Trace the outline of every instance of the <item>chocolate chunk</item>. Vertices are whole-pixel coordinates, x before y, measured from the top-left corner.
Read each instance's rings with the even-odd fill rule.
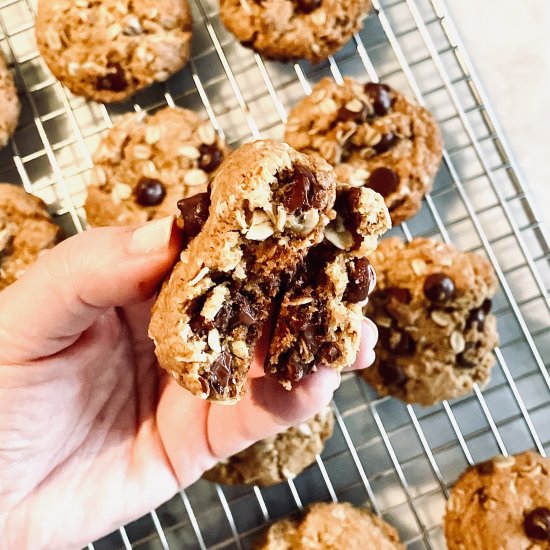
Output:
[[[362,216],[358,210],[358,206],[361,198],[361,190],[358,188],[351,188],[338,193],[334,208],[342,219],[345,227],[353,236],[356,247],[360,245],[363,239],[358,233],[358,229],[362,222]]]
[[[350,110],[345,106],[340,107],[337,116],[338,121],[344,122],[353,121],[358,122],[362,122],[366,120],[367,116],[367,110],[366,105],[362,104],[359,111]]]
[[[322,2],[322,0],[297,0],[297,3],[299,10],[305,13],[309,13],[314,10],[321,6]]]
[[[329,365],[338,359],[341,355],[341,351],[336,344],[332,343],[325,343],[321,348],[319,355],[322,359],[321,364],[325,364]]]
[[[412,297],[410,290],[406,288],[396,287],[386,287],[381,293],[383,297],[388,301],[395,300],[401,303],[406,304],[410,304]]]
[[[370,175],[366,183],[366,186],[381,194],[384,198],[395,192],[398,188],[400,179],[398,174],[389,168],[383,167],[378,167]]]
[[[106,75],[98,77],[96,81],[96,88],[99,90],[104,90],[116,92],[124,91],[128,86],[124,71],[120,63],[110,62],[106,65],[108,71]]]
[[[481,306],[482,311],[483,311],[486,315],[490,313],[492,306],[492,301],[489,299],[485,299]]]
[[[289,213],[293,213],[298,210],[308,210],[312,208],[321,208],[323,205],[323,191],[318,186],[316,177],[310,169],[302,165],[295,165],[290,180],[290,191],[285,197],[283,202],[286,209]]]
[[[208,217],[208,212],[210,204],[210,193],[204,192],[178,201],[177,206],[181,213],[181,217],[183,221],[183,246],[186,246],[201,230]]]
[[[426,298],[431,301],[437,303],[442,303],[450,301],[454,298],[456,289],[453,280],[447,275],[443,273],[434,273],[427,276],[424,282],[423,289]]]
[[[377,154],[381,154],[389,150],[397,143],[399,138],[391,132],[386,134],[382,134],[380,141],[375,145],[374,144],[373,148]]]
[[[390,87],[384,84],[370,82],[364,85],[364,90],[373,103],[373,107],[376,115],[381,116],[386,115],[391,107],[392,101],[389,91]]]
[[[524,519],[523,525],[525,533],[529,538],[540,541],[550,542],[550,509],[546,507],[537,507],[527,514]]]
[[[486,315],[482,308],[477,308],[470,311],[469,315],[466,322],[466,330],[475,326],[479,331],[484,331],[484,324],[486,317]]]
[[[404,331],[399,331],[400,338],[397,343],[391,346],[391,351],[399,355],[413,355],[416,350],[416,344],[412,336],[408,333]]]
[[[135,201],[142,206],[146,207],[159,205],[164,199],[166,195],[166,189],[162,182],[156,179],[150,178],[141,178],[134,190]]]
[[[475,468],[479,475],[485,476],[488,475],[492,475],[494,472],[494,465],[492,460],[488,460],[480,463],[475,466]]]
[[[466,343],[466,349],[462,352],[456,356],[456,362],[458,367],[467,369],[471,369],[476,367],[477,365],[475,361],[475,357],[471,357],[469,353],[475,346],[471,343]]]
[[[403,369],[399,366],[392,362],[382,361],[379,365],[379,373],[385,385],[390,386],[404,386],[407,381],[407,377]]]
[[[325,240],[321,243],[311,248],[305,260],[306,279],[304,280],[304,284],[310,282],[316,285],[325,267],[336,258],[339,251],[334,245],[327,240]]]
[[[321,339],[322,337],[317,334],[318,327],[317,325],[305,324],[301,331],[301,336],[309,352],[313,355],[315,355],[319,349],[321,344]]]
[[[256,316],[247,298],[241,295],[241,300],[237,305],[239,306],[237,312],[237,319],[238,323],[248,326],[252,325],[256,323]]]
[[[232,356],[226,351],[222,351],[221,353],[213,363],[210,368],[210,371],[203,376],[207,379],[210,385],[218,394],[222,395],[229,384],[234,381],[231,375]]]
[[[198,163],[199,168],[208,173],[213,172],[221,164],[222,160],[222,153],[220,149],[215,145],[211,145],[201,144],[199,148],[200,156]]]
[[[342,299],[352,303],[357,303],[363,301],[368,297],[371,284],[375,276],[374,271],[368,259],[366,258],[355,258],[347,265],[348,278],[348,282],[346,290]]]

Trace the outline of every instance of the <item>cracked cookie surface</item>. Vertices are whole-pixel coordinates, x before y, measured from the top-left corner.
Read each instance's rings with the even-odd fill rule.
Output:
[[[188,60],[190,51],[192,16],[187,0],[39,0],[36,28],[37,44],[52,73],[75,94],[84,96],[100,102],[114,102],[126,99],[139,90],[155,82],[164,81],[181,68]]]
[[[44,203],[38,198],[26,192],[15,185],[1,183],[0,188],[0,290],[15,282],[20,275],[33,263],[37,260],[41,252],[52,247],[59,241],[61,234],[60,228],[52,221]]]
[[[378,285],[364,311],[378,326],[379,334],[374,365],[361,374],[381,395],[392,395],[407,402],[430,405],[442,400],[459,397],[470,392],[474,383],[483,385],[488,382],[494,359],[492,351],[498,342],[495,317],[491,313],[491,300],[496,290],[497,280],[490,262],[477,254],[460,252],[450,245],[430,239],[418,238],[409,243],[404,243],[396,238],[389,238],[381,242],[376,252],[371,255],[371,262],[377,274]]]
[[[0,54],[0,148],[5,146],[10,138],[14,133],[18,123],[20,112],[20,104],[12,75],[2,54]]]
[[[167,107],[150,116],[144,112],[126,115],[110,129],[100,143],[93,156],[94,168],[85,206],[88,222],[92,226],[127,225],[138,225],[150,220],[177,213],[177,201],[188,196],[204,192],[210,181],[229,150],[209,122],[202,119],[191,110]]]
[[[312,418],[275,436],[260,441],[241,452],[220,463],[205,473],[203,477],[207,480],[230,485],[243,484],[265,486],[273,485],[295,477],[306,468],[315,462],[316,456],[322,452],[326,441],[332,436],[334,422],[334,415],[328,406]]]
[[[355,186],[368,186],[383,195],[394,225],[412,217],[419,209],[424,195],[430,191],[442,157],[442,143],[440,131],[432,115],[423,107],[409,100],[395,90],[384,84],[370,83],[362,84],[346,76],[342,85],[327,77],[321,80],[313,89],[311,94],[297,104],[289,114],[285,132],[285,141],[298,150],[310,154],[314,153],[321,156],[335,167],[338,181]]]
[[[342,47],[360,28],[363,20],[371,8],[371,0],[220,0],[220,16],[224,24],[243,44],[251,47],[266,57],[283,61],[305,58],[315,63],[322,61]]]
[[[317,503],[310,506],[302,518],[293,519],[285,518],[272,524],[260,539],[253,546],[254,550],[360,550],[368,548],[379,550],[405,550],[404,546],[399,540],[398,534],[393,527],[364,508],[360,508],[347,503]]]
[[[323,230],[334,216],[335,182],[333,169],[321,159],[300,154],[285,144],[272,141],[258,141],[244,146],[227,157],[212,181],[210,194],[204,193],[179,202],[186,248],[161,291],[154,308],[150,328],[160,366],[167,370],[179,383],[194,394],[211,400],[233,402],[240,398],[253,355],[256,342],[285,281],[291,277],[311,247],[323,240]]]
[[[447,503],[444,524],[448,550],[550,550],[550,460],[532,451],[528,451],[514,456],[499,456],[470,468],[462,474],[455,484]]]

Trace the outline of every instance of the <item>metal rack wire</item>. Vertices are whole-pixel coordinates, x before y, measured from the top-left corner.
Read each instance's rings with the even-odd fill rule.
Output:
[[[281,137],[287,110],[322,77],[329,73],[338,81],[344,73],[363,80],[379,78],[408,93],[432,110],[441,124],[446,146],[443,165],[431,194],[424,202],[421,213],[392,232],[407,239],[417,235],[432,236],[485,255],[493,262],[500,284],[495,306],[501,340],[492,381],[482,392],[477,387],[471,396],[427,408],[406,405],[389,398],[380,398],[354,374],[346,374],[333,402],[337,421],[335,434],[316,464],[292,482],[270,488],[226,488],[200,481],[147,516],[88,546],[90,550],[134,549],[149,550],[184,548],[245,549],[269,521],[295,511],[314,500],[344,500],[367,505],[395,526],[410,549],[445,548],[441,522],[447,490],[465,466],[498,453],[512,453],[533,447],[543,454],[550,452],[550,295],[550,237],[532,205],[498,124],[442,0],[373,0],[375,9],[350,43],[327,62],[315,67],[303,62],[287,65],[268,62],[236,43],[219,21],[216,0],[191,0],[194,18],[194,57],[185,69],[166,83],[137,94],[135,103],[110,106],[91,104],[66,92],[47,70],[38,53],[34,38],[34,2],[27,0],[0,0],[1,44],[14,69],[23,104],[23,119],[10,147],[0,153],[0,180],[18,182],[44,199],[69,234],[84,229],[83,202],[92,164],[90,155],[103,133],[122,112],[177,104],[203,112],[233,146],[252,137]]]

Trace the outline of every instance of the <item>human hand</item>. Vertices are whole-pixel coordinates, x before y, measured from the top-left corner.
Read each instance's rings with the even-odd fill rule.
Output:
[[[171,218],[152,222],[135,231],[128,228],[100,228],[72,237],[47,253],[14,284],[0,294],[0,548],[8,550],[76,548],[149,511],[174,495],[180,486],[188,486],[219,460],[310,417],[327,404],[340,381],[339,373],[322,368],[288,392],[275,381],[265,378],[261,367],[266,345],[260,345],[251,370],[247,395],[235,406],[225,407],[200,400],[180,387],[158,367],[147,331],[154,291],[177,257],[180,243]],[[373,362],[376,330],[373,324],[365,321],[361,351],[354,368],[363,368]]]

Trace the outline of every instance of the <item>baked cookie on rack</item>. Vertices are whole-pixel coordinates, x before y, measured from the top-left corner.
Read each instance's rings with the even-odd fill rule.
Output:
[[[430,191],[442,157],[442,139],[437,123],[431,114],[423,107],[407,99],[401,94],[387,85],[371,82],[362,84],[346,76],[342,85],[327,77],[321,80],[313,89],[312,93],[296,105],[289,114],[285,132],[285,141],[297,150],[310,154],[314,153],[321,156],[335,167],[338,181],[354,186],[367,186],[378,192],[385,198],[394,226],[412,217],[420,208],[422,198]]]
[[[322,61],[345,45],[360,28],[371,7],[371,0],[220,0],[220,17],[225,25],[243,45],[248,46],[270,59],[287,61],[305,58],[314,63]]]
[[[499,456],[470,468],[462,474],[454,486],[447,504],[444,524],[448,550],[516,550],[523,549],[550,550],[550,460],[532,451],[528,451],[514,456]]]
[[[102,140],[93,156],[95,166],[85,206],[88,221],[91,226],[134,225],[153,219],[177,213],[177,202],[185,197],[205,191],[210,180],[228,152],[227,147],[209,122],[203,120],[191,110],[168,107],[149,115],[143,112],[126,115],[110,129]]]
[[[275,436],[260,441],[241,452],[220,463],[205,473],[203,477],[207,480],[223,484],[234,485],[240,484],[266,486],[273,485],[295,477],[316,461],[316,456],[322,452],[326,441],[332,436],[334,422],[334,416],[331,407],[327,407],[312,418]]]
[[[21,188],[12,184],[0,183],[0,291],[15,282],[20,275],[33,263],[37,260],[41,252],[52,247],[61,239],[61,229],[52,221],[44,203],[38,198],[26,192]]]
[[[8,142],[9,139],[14,133],[18,123],[20,112],[20,104],[12,75],[1,52],[0,55],[0,148],[4,147]]]
[[[212,194],[205,193],[179,202],[186,248],[161,292],[153,310],[149,333],[155,341],[158,361],[180,384],[201,397],[217,401],[234,402],[240,398],[260,332],[272,309],[281,302],[266,361],[266,372],[277,379],[287,388],[320,365],[341,369],[354,362],[359,346],[361,327],[361,308],[372,288],[374,275],[365,256],[376,247],[377,236],[388,228],[389,217],[382,199],[371,190],[340,190],[336,204],[336,184],[333,169],[322,159],[297,153],[286,144],[270,141],[258,141],[244,146],[227,158],[212,181]],[[295,357],[304,359],[303,367],[296,364]],[[345,219],[341,218],[348,209],[352,213]],[[332,238],[325,248],[321,241]]]
[[[387,523],[364,508],[360,508],[344,502],[342,503],[317,503],[310,506],[302,517],[294,519],[284,518],[273,523],[257,542],[253,545],[254,550],[319,550],[323,549],[338,550],[361,550],[365,549],[388,550],[404,550],[405,546],[400,541],[396,530]]]
[[[39,0],[36,24],[36,34],[38,46],[45,60],[55,77],[73,93],[104,103],[121,101],[155,82],[165,81],[187,63],[190,53],[192,18],[187,0],[148,0],[144,1],[118,0]]]
[[[372,254],[371,261],[378,278],[378,285],[364,312],[375,322],[379,330],[375,364],[361,374],[381,395],[391,395],[410,403],[430,405],[445,399],[455,398],[469,393],[474,383],[482,385],[488,382],[494,359],[492,351],[498,342],[495,317],[491,313],[491,300],[496,290],[497,280],[490,262],[477,254],[460,252],[450,245],[431,239],[417,238],[407,244],[396,238],[390,238],[381,242],[377,251]]]

